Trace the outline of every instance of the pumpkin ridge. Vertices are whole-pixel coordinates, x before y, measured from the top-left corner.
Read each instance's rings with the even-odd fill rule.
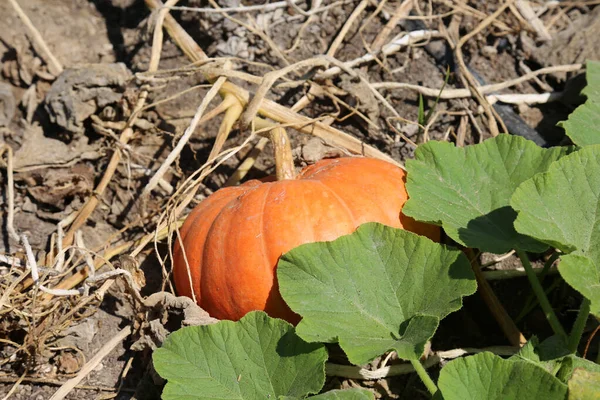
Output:
[[[183,235],[179,234],[176,239],[180,247],[181,255],[184,260],[185,269],[187,281],[190,287],[193,294],[192,299],[198,300],[198,296],[195,295],[200,293],[200,288],[198,285],[197,292],[194,291],[194,278],[192,272],[193,267],[190,262],[184,243],[185,243],[185,239]],[[189,229],[186,233],[186,236],[189,231]]]
[[[307,200],[303,195],[302,200],[302,206],[304,213],[304,225],[306,230],[307,226],[311,231],[311,237],[310,242],[315,242],[315,239],[317,235],[315,231],[315,228],[311,222],[310,224],[310,219],[311,213],[309,207],[307,207]],[[311,179],[304,180],[306,179],[302,179],[301,182],[307,182],[316,181]]]
[[[330,192],[334,195],[334,197],[342,206],[342,207],[346,212],[349,216],[350,220],[356,229],[356,223],[357,219],[355,218],[354,214],[340,195],[332,188],[327,185],[323,182],[319,180],[318,179],[319,184],[324,187]]]
[[[382,167],[389,163],[382,164],[377,160],[361,157],[353,157],[351,158],[344,158],[336,159],[337,163],[335,164],[332,163],[324,165],[322,168],[318,168],[311,172],[311,175],[316,175],[325,174],[328,170],[333,169],[340,168],[344,170],[357,159],[362,166],[362,168],[369,168],[372,163],[376,161],[374,168],[378,168],[378,171],[373,171],[367,170],[368,175],[372,176],[372,180],[377,180],[382,175],[390,174],[391,170],[388,168],[392,165],[388,165],[383,170]],[[381,191],[377,190],[370,199],[371,208],[378,210],[378,214],[387,218],[393,218],[394,220],[400,217],[403,204],[400,207],[398,215],[393,216],[388,215],[388,204],[384,201],[381,201]],[[321,181],[320,182],[331,188],[330,184],[336,184],[337,180],[333,181],[326,179],[325,182]],[[345,184],[355,184],[355,182],[351,179],[342,178],[342,182]],[[405,175],[400,168],[393,166],[395,170],[399,170],[404,179]],[[392,190],[394,193],[399,188],[394,184]],[[362,219],[358,218],[358,225],[360,225]],[[386,199],[388,195],[384,193],[384,200]],[[398,173],[394,170],[394,174]]]
[[[204,260],[207,256],[210,238],[211,233],[214,228],[215,223],[227,205],[229,205],[231,201],[233,201],[236,199],[233,199],[228,202],[219,211],[210,223],[210,227],[207,229],[205,238],[203,246],[203,250],[201,264],[203,266],[207,264]],[[206,292],[205,291],[204,285],[207,280],[205,275],[208,273],[207,268],[200,268],[200,278],[198,284],[198,293],[200,293],[200,297],[198,303],[201,307],[205,307],[203,303],[201,294]]]
[[[198,205],[194,209],[188,216],[183,226],[179,228],[179,235],[181,240],[175,240],[174,264],[179,256],[182,260],[184,256],[187,261],[181,269],[185,269],[184,286],[189,287],[190,293],[188,296],[191,297],[191,292],[195,294],[196,300],[199,301],[202,297],[201,286],[203,261],[198,259],[198,266],[194,262],[194,254],[197,250],[194,248],[193,241],[191,247],[187,236],[196,234],[195,227],[203,224],[203,220],[207,219],[204,215],[204,211],[213,207],[217,204],[221,204],[224,199],[227,205],[231,201],[229,198],[238,196],[249,189],[240,186],[229,188],[223,192],[221,197],[207,197]],[[177,277],[182,274],[174,269],[173,273],[176,286],[180,285],[182,281]],[[206,243],[206,235],[204,238],[203,253]],[[198,274],[194,271],[198,267]],[[184,289],[175,289],[179,291],[184,291]]]
[[[306,180],[316,180],[312,177],[319,174],[324,173],[333,168],[334,170],[337,166],[346,164],[346,162],[342,161],[345,158],[336,158],[332,159],[324,159],[317,162],[303,169],[297,179]]]
[[[256,190],[259,186],[249,186],[239,194],[237,194],[224,204],[216,214],[210,223],[210,227],[206,230],[206,238],[204,242],[202,259],[201,261],[202,265],[206,265],[211,264],[204,258],[208,256],[209,252],[208,250],[210,242],[215,225],[220,218],[230,205],[246,195]],[[200,294],[208,292],[204,286],[209,280],[206,275],[208,275],[210,269],[205,268],[201,268],[200,272],[201,272],[200,278],[198,284],[198,289]],[[206,306],[202,302],[202,298],[201,296],[199,306],[204,307]],[[242,187],[244,185],[240,185],[238,188]]]
[[[261,247],[264,259],[268,260],[269,256],[265,235],[266,231],[265,229],[264,220],[265,212],[270,194],[275,183],[268,185],[266,189],[263,204],[260,215],[260,221],[261,243]],[[267,266],[268,270],[265,272],[270,272],[270,265]]]

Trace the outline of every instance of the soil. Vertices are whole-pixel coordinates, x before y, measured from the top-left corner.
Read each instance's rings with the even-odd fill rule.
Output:
[[[153,18],[142,0],[17,0],[64,70],[60,75],[39,45],[30,39],[29,32],[9,2],[0,2],[0,139],[14,151],[15,231],[27,234],[37,261],[53,255],[59,223],[82,208],[95,192],[117,148],[123,156],[98,203],[81,228],[80,245],[97,255],[121,245],[124,249],[110,260],[117,266],[124,266],[136,242],[155,229],[159,215],[169,206],[171,191],[185,186],[184,181],[206,163],[221,122],[221,116],[200,125],[150,198],[140,201],[141,190],[170,153],[210,88],[201,73],[185,70],[191,62],[172,39],[164,39],[159,68],[169,79],[144,79],[152,51]],[[127,284],[119,278],[100,302],[92,300],[60,325],[54,326],[79,300],[64,298],[49,303],[57,316],[31,319],[38,312],[28,287],[10,301],[25,305],[24,313],[1,309],[0,338],[14,343],[0,346],[0,395],[16,399],[47,399],[126,325],[152,332],[149,315],[140,315]],[[445,42],[438,38],[404,48],[381,59],[354,68],[355,76],[343,74],[319,83],[331,94],[315,97],[301,113],[309,117],[334,116],[333,125],[401,162],[413,155],[415,143],[423,142],[418,126],[419,96],[411,88],[380,91],[388,106],[384,105],[360,78],[370,82],[403,82],[435,88],[443,87],[449,70],[447,89],[462,88],[460,73]],[[359,1],[347,0],[325,12],[316,13],[305,26],[306,17],[291,5],[266,12],[220,14],[173,10],[171,14],[211,58],[231,57],[234,70],[260,76],[271,70],[326,53]],[[462,49],[469,67],[487,83],[505,82],[542,67],[579,63],[587,59],[599,59],[600,6],[558,6],[540,14],[553,39],[543,43],[532,29],[512,11],[504,11],[493,24],[475,35]],[[150,365],[152,339],[135,351],[130,348],[140,332],[116,345],[66,399],[159,399],[162,382],[154,375]],[[557,72],[500,91],[504,94],[538,93],[567,90],[560,103],[504,106],[515,121],[511,133],[529,132],[542,138],[549,145],[566,142],[563,131],[555,126],[580,103],[581,74]],[[509,344],[477,294],[466,299],[464,309],[445,318],[432,342],[434,350]],[[425,112],[435,107],[434,119],[427,129],[428,138],[468,145],[492,136],[475,99],[424,99]],[[497,2],[467,1],[473,11],[450,13],[452,1],[416,2],[412,16],[445,15],[441,17],[413,19],[454,39],[474,30],[483,17],[497,10]],[[369,5],[333,55],[341,62],[350,61],[367,53],[366,48],[384,28],[397,5],[389,2],[377,16],[375,6]],[[167,240],[162,240],[155,246],[148,244],[135,257],[132,273],[139,279],[142,296],[170,289]],[[371,388],[378,398],[427,398],[426,390],[414,374],[370,383],[337,378],[329,378],[326,389],[362,385]],[[344,150],[290,130],[298,168],[321,158],[342,155]],[[492,287],[512,317],[517,318],[530,291],[525,278],[493,281]],[[251,149],[247,146],[206,176],[192,205],[222,187]],[[8,232],[8,174],[4,164],[0,177],[2,221],[0,254],[24,258],[23,248]],[[551,299],[564,323],[573,322],[580,298],[564,284],[555,284]],[[550,336],[550,330],[539,307],[517,321],[525,335]],[[304,84],[271,89],[267,97],[289,108],[309,90]],[[245,179],[265,177],[274,173],[273,152],[267,145]],[[119,137],[141,94],[148,89],[148,105],[138,114],[129,143],[119,143]],[[223,146],[228,149],[241,145],[247,137],[246,130],[235,130]],[[514,255],[489,268],[513,270],[521,265]],[[178,5],[193,7],[212,7],[207,0],[181,0]],[[408,19],[394,26],[386,42],[409,28]],[[0,282],[16,273],[8,264],[0,264]],[[44,325],[45,340],[31,342],[33,330]],[[85,268],[85,257],[77,255],[68,264],[79,269]],[[224,8],[257,2],[217,1]],[[244,80],[234,79],[235,84],[250,90],[257,88]],[[182,321],[170,320],[169,330],[177,329]],[[304,76],[289,74],[291,80],[306,80]],[[482,255],[482,265],[496,256]],[[549,288],[554,280],[552,275],[544,282]],[[8,291],[8,279],[0,287]],[[466,116],[468,110],[478,127]]]

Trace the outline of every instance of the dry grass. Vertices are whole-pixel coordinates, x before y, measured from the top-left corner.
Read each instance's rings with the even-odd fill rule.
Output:
[[[371,44],[365,42],[365,55],[349,62],[334,58],[350,31],[362,22],[370,23],[364,14],[370,2],[365,0],[358,2],[346,23],[332,41],[325,56],[317,56],[295,62],[264,33],[250,23],[239,21],[229,15],[234,12],[258,13],[289,6],[289,1],[258,6],[221,9],[213,2],[212,7],[196,11],[206,13],[218,12],[260,37],[285,65],[280,68],[262,65],[267,72],[260,76],[236,70],[247,61],[233,58],[210,58],[168,12],[177,6],[177,0],[169,0],[163,7],[159,0],[146,0],[153,24],[152,51],[148,71],[137,75],[138,88],[136,104],[128,118],[119,124],[102,127],[117,137],[110,160],[93,192],[81,208],[58,224],[47,255],[36,259],[25,235],[14,227],[14,190],[11,148],[4,144],[0,149],[7,176],[7,230],[11,237],[20,242],[22,252],[0,256],[0,321],[0,333],[6,338],[11,331],[24,331],[24,337],[19,342],[0,338],[2,345],[10,355],[0,361],[0,365],[21,363],[20,373],[14,377],[15,388],[25,379],[40,378],[32,373],[38,356],[52,351],[52,343],[60,332],[95,312],[100,306],[107,291],[118,281],[123,281],[142,319],[148,304],[139,291],[144,279],[135,259],[142,253],[154,250],[162,269],[163,290],[174,293],[170,280],[170,252],[159,251],[159,245],[166,242],[171,249],[188,206],[198,199],[203,180],[219,167],[244,149],[252,148],[251,153],[226,182],[228,186],[239,182],[268,143],[269,132],[278,132],[283,129],[317,137],[348,154],[376,157],[401,165],[398,161],[383,152],[332,126],[333,119],[329,114],[311,118],[300,112],[316,100],[315,93],[333,99],[336,105],[361,117],[376,128],[380,124],[339,99],[331,83],[332,78],[344,74],[358,77],[374,94],[382,110],[386,109],[393,115],[387,118],[389,128],[398,132],[398,121],[403,119],[383,95],[389,90],[408,89],[435,98],[441,89],[427,87],[408,82],[370,82],[359,70],[362,65],[376,62],[385,67],[385,57],[398,51],[421,46],[433,38],[444,37],[454,48],[461,71],[468,84],[462,89],[446,89],[439,98],[450,100],[460,98],[474,99],[482,106],[486,119],[486,132],[496,135],[503,126],[490,105],[501,97],[491,93],[549,73],[581,70],[581,65],[557,66],[532,72],[514,80],[480,87],[469,73],[462,56],[462,47],[485,28],[514,33],[522,28],[505,15],[527,8],[527,2],[517,1],[518,7],[508,10],[513,1],[508,1],[493,14],[487,15],[461,2],[435,0],[429,5],[444,6],[447,11],[439,15],[420,10],[422,19],[439,21],[441,16],[463,16],[479,20],[476,30],[454,42],[448,33],[435,30],[400,35],[389,39],[398,22],[407,17],[413,1],[405,1],[396,8],[383,2],[374,12],[388,15],[390,21]],[[148,93],[154,89],[191,74],[202,74],[211,88],[198,106],[189,126],[137,196],[142,211],[136,223],[127,226],[101,248],[89,249],[78,233],[100,203],[104,192],[114,178],[119,166],[128,160],[133,149],[130,145],[142,112],[156,105],[147,103]],[[173,189],[164,179],[197,127],[218,116],[223,116],[215,143],[206,162],[194,173],[181,179]],[[159,70],[165,30],[190,60],[191,64],[176,70]],[[294,107],[288,108],[268,98],[273,88],[307,87],[306,94]],[[490,289],[486,294],[491,299],[489,303],[514,346],[521,343],[520,334]],[[78,384],[111,347],[107,346],[52,398],[62,398]],[[301,32],[313,22],[319,13],[327,12],[328,8],[314,1],[313,9],[305,10],[295,6],[304,22]],[[57,73],[62,69],[30,22],[24,20],[42,46],[49,63]],[[461,112],[461,125],[447,131],[446,138],[456,130],[459,143],[464,143],[465,125],[474,112]],[[234,127],[244,135],[240,145],[228,148],[225,144]],[[546,28],[529,14],[524,20],[545,36],[552,26]],[[572,7],[571,3],[562,5],[550,4],[547,13],[559,16],[562,7]],[[535,101],[555,100],[559,95],[536,94]],[[134,331],[128,326],[114,340],[122,341]],[[534,101],[521,95],[513,95],[513,102]],[[146,209],[150,195],[159,208]],[[218,105],[210,110],[210,105],[220,97]],[[160,101],[165,102],[176,100],[176,95]],[[149,227],[146,233],[140,231],[139,226]],[[487,283],[481,276],[480,286]]]

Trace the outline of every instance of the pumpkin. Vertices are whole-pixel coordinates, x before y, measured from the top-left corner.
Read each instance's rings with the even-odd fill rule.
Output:
[[[417,222],[401,214],[401,210],[407,199],[404,171],[391,163],[369,158],[354,157],[322,160],[304,169],[296,179],[270,182],[251,180],[239,186],[220,189],[203,201],[190,213],[180,231],[182,246],[177,240],[174,250],[173,276],[178,294],[192,297],[192,291],[199,305],[212,316],[219,319],[238,320],[251,310],[264,310],[270,315],[296,324],[300,317],[291,311],[279,294],[275,271],[277,262],[281,255],[302,244],[320,241],[330,241],[355,231],[358,226],[367,222],[376,222],[422,234],[439,241],[440,232],[438,227]]]

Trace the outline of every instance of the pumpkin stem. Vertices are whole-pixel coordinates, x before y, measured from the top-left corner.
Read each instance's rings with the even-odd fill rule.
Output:
[[[296,175],[290,141],[286,131],[282,127],[270,123],[264,120],[256,119],[256,127],[260,129],[270,129],[264,132],[256,132],[260,135],[268,138],[271,142],[274,148],[276,172],[277,180],[288,180],[295,179]]]
[[[269,133],[269,137],[274,148],[277,180],[284,180],[295,179],[296,176],[292,151],[288,135],[284,129],[280,127],[274,127]]]

